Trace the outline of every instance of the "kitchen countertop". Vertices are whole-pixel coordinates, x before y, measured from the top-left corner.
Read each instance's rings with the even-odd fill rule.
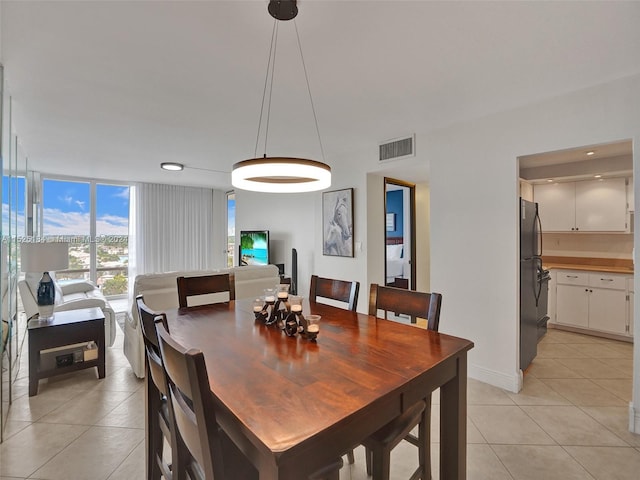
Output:
[[[634,274],[633,260],[629,259],[614,259],[602,258],[580,257],[571,257],[543,256],[543,267],[546,269],[552,268],[557,269],[564,269],[586,271],[597,271],[611,273]]]

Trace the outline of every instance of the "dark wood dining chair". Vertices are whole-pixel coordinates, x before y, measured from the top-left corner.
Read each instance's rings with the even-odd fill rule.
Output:
[[[374,433],[364,441],[366,462],[368,475],[372,475],[374,480],[389,480],[390,474],[390,457],[392,449],[403,440],[407,441],[418,447],[419,466],[410,478],[412,480],[431,480],[430,443],[431,394],[428,397],[410,406],[398,417]],[[438,331],[442,298],[442,294],[418,292],[394,287],[388,287],[372,284],[370,290],[369,315],[377,316],[379,310],[385,311],[385,319],[388,311],[409,315],[413,318],[423,318],[427,320],[427,329]],[[413,435],[411,431],[418,426],[418,436]]]
[[[143,296],[139,294],[136,298],[136,305],[144,342],[145,356],[146,396],[145,436],[146,448],[146,468],[148,480],[159,480],[162,476],[167,480],[172,480],[172,466],[166,463],[164,452],[165,439],[171,449],[171,465],[177,465],[175,460],[176,450],[176,435],[171,406],[168,400],[169,396],[168,384],[162,363],[160,348],[156,332],[155,322],[157,318],[167,329],[167,321],[164,313],[156,312],[151,309],[144,303]]]
[[[351,311],[356,311],[360,284],[356,281],[348,281],[332,279],[312,275],[311,279],[309,299],[312,302],[316,302],[318,297],[343,302],[347,304],[347,309]],[[353,449],[346,453],[350,464],[355,463],[355,459]]]
[[[183,480],[182,472],[187,472],[189,480],[258,480],[259,476],[258,472],[233,442],[218,425],[216,418],[216,406],[211,391],[203,353],[195,348],[187,350],[172,338],[163,324],[159,322],[156,326],[164,366],[169,385],[170,398],[173,408],[178,440],[178,477],[172,480]],[[339,471],[343,461],[339,459],[310,476],[308,480],[339,480]]]
[[[234,274],[217,274],[186,277],[182,276],[177,278],[177,284],[179,303],[180,308],[190,306],[187,299],[190,297],[196,297],[218,293],[229,292],[229,300],[235,300],[235,281]],[[214,302],[200,301],[194,304],[200,305]]]
[[[359,282],[355,281],[348,281],[325,278],[312,275],[311,280],[309,299],[312,302],[316,302],[317,297],[340,301],[348,304],[348,310],[352,311],[356,311],[359,291]]]

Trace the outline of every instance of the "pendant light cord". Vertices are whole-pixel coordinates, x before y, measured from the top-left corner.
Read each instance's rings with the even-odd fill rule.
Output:
[[[318,122],[314,104],[311,93],[309,81],[306,66],[304,59],[299,35],[296,21],[294,18],[293,22],[295,27],[297,41],[298,45],[303,68],[308,92],[313,115],[317,134],[318,140],[323,161],[325,160],[324,152],[319,130]]]
[[[277,48],[278,26],[278,20],[274,18],[267,69],[265,78],[261,108],[253,158],[257,158],[257,153],[263,117],[265,116],[265,103],[268,87],[269,91],[267,106],[263,156],[266,158],[267,143],[270,117],[270,111],[272,96]],[[298,47],[304,73],[309,98],[312,111],[321,154],[323,161],[325,157],[319,129],[316,111],[311,92],[310,85],[297,25],[294,18],[293,22],[295,29]]]
[[[271,80],[269,91],[269,99],[267,111],[267,123],[265,136],[264,155],[266,158],[266,146],[270,113],[270,109],[273,85],[273,71],[275,67],[275,46],[277,42],[277,20],[274,18],[268,61],[265,78],[259,120],[254,152],[254,157],[257,157],[257,152],[263,116],[264,116],[264,109],[267,89],[269,85],[269,80]]]

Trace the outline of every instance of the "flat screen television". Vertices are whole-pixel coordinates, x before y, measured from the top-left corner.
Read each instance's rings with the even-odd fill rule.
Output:
[[[240,242],[239,265],[267,265],[269,262],[269,230],[253,230],[251,231],[240,231]]]

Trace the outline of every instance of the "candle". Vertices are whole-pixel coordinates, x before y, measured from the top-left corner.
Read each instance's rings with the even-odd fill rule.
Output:
[[[309,326],[308,324],[307,331],[309,333],[318,333],[319,331],[319,325],[317,324],[310,324]]]
[[[271,303],[275,302],[275,297],[272,295],[267,295],[269,296],[265,296],[265,301],[269,303],[270,301]]]
[[[294,312],[301,312],[302,310],[302,305],[297,304],[293,304],[292,306],[291,304],[291,311]]]
[[[278,298],[283,299],[287,298],[288,297],[288,293],[286,292],[282,292],[282,291],[277,293]]]
[[[253,306],[253,311],[256,312],[261,312],[262,310],[262,306],[260,305],[257,305]]]

